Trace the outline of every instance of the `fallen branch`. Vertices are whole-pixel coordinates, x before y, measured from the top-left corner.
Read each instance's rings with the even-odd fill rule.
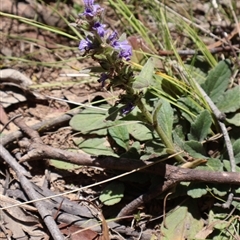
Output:
[[[129,205],[129,209],[123,209],[119,216],[124,216],[125,214],[129,214],[139,206],[149,201],[168,189],[174,186],[178,183],[182,181],[193,182],[207,182],[223,184],[233,184],[240,185],[240,173],[232,172],[216,172],[193,169],[187,169],[165,164],[160,163],[153,166],[147,166],[154,163],[145,161],[145,162],[134,159],[125,158],[105,157],[94,157],[87,154],[66,151],[66,150],[57,149],[46,145],[35,143],[31,143],[28,141],[19,142],[20,146],[28,149],[28,153],[19,161],[28,161],[40,159],[47,159],[51,158],[56,159],[75,164],[87,166],[93,166],[105,168],[110,169],[115,169],[125,171],[131,171],[134,169],[136,169],[153,174],[161,175],[165,180],[163,184],[153,191],[149,193],[145,194],[134,200],[134,203]],[[136,207],[131,207],[134,205]]]
[[[223,184],[231,184],[240,185],[240,173],[232,172],[216,172],[193,169],[187,169],[161,163],[151,166],[156,163],[144,161],[145,162],[134,159],[128,159],[103,156],[91,156],[87,154],[72,152],[55,148],[39,143],[33,143],[27,140],[19,141],[19,146],[27,149],[29,151],[20,160],[20,162],[44,159],[56,159],[80,165],[89,166],[94,166],[103,168],[120,170],[125,171],[131,171],[135,169],[137,171],[142,171],[162,176],[166,181],[153,192],[146,193],[133,201],[134,204],[129,204],[127,209],[122,209],[124,210],[118,214],[122,216],[133,211],[137,207],[148,201],[149,201],[158,195],[182,181],[197,182],[207,182]],[[45,129],[53,127],[50,123],[56,123],[56,119],[46,122],[51,125],[46,125],[46,123],[39,124],[34,126],[34,129]],[[68,121],[71,117],[71,115],[64,115],[64,121]],[[7,143],[8,138],[3,143]],[[12,138],[17,135],[13,134]],[[61,121],[57,121],[58,123],[62,123]],[[17,134],[21,136],[21,132]]]
[[[52,158],[79,165],[100,167],[126,171],[130,171],[134,169],[146,167],[148,165],[152,164],[152,162],[142,161],[137,160],[128,158],[118,158],[109,156],[105,156],[97,157],[86,154],[73,152],[68,151],[59,149],[45,145],[36,143],[31,143],[28,141],[20,141],[19,144],[20,146],[28,149],[28,153],[21,158],[20,162],[46,158]],[[159,163],[159,164],[142,169],[138,169],[152,174],[159,175],[163,177],[167,180],[171,180],[174,182],[186,181],[197,182],[205,182],[233,184],[240,185],[240,173],[232,172],[216,172],[193,169],[188,169],[182,168],[167,164]]]
[[[40,122],[30,127],[40,133],[42,133],[45,131],[49,131],[55,129],[59,127],[64,126],[68,123],[73,116],[79,113],[80,113],[81,109],[77,108],[79,109],[74,109],[66,113],[61,116],[56,118],[52,118],[45,121]],[[22,138],[23,134],[23,132],[19,130],[20,131],[16,131],[5,136],[0,138],[1,142],[2,145],[5,146],[12,143],[13,142],[18,139]]]

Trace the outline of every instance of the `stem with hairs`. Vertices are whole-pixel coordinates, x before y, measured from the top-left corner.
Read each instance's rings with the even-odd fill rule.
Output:
[[[154,129],[157,133],[164,144],[168,149],[168,152],[172,154],[176,152],[175,151],[174,146],[172,142],[166,135],[163,130],[158,123],[157,117],[157,113],[158,113],[161,107],[161,104],[158,105],[153,114],[153,117],[150,113],[146,108],[141,99],[139,99],[137,103],[138,108],[139,108],[143,115],[147,123],[149,123]],[[174,157],[177,161],[181,163],[186,162],[180,155],[178,155]]]

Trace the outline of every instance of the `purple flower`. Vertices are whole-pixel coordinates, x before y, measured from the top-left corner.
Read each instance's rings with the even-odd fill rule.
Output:
[[[97,82],[102,83],[102,87],[104,87],[105,81],[107,78],[108,80],[108,75],[106,73],[102,73],[100,79],[97,80],[99,81]]]
[[[129,104],[126,104],[122,110],[122,114],[125,115],[131,112],[135,107],[132,103],[127,103]]]
[[[129,44],[127,40],[125,40],[121,42],[117,41],[115,43],[113,46],[115,49],[121,51],[119,52],[119,56],[120,58],[124,58],[128,61],[129,61],[132,55],[132,48],[130,44]]]
[[[81,40],[79,45],[79,49],[80,51],[84,51],[89,50],[93,48],[93,45],[91,41],[87,38],[82,40]]]
[[[109,36],[107,39],[107,41],[111,46],[117,41],[118,37],[117,31],[113,31]]]
[[[89,18],[87,17],[92,18],[102,12],[105,9],[101,8],[98,4],[93,4],[94,2],[94,0],[84,0],[85,8],[85,10],[83,14],[80,14],[86,16],[87,18]]]
[[[125,40],[121,42],[117,41],[114,43],[113,47],[117,50],[119,51],[119,56],[120,58],[124,58],[128,61],[129,61],[131,56],[132,56],[132,48],[130,44],[129,44],[127,40]]]
[[[94,23],[93,29],[96,31],[97,31],[97,32],[100,37],[104,37],[104,36],[106,32],[105,28],[104,30],[105,26],[106,25],[99,23],[101,22],[98,22]]]
[[[128,61],[132,55],[132,48],[130,44],[129,44],[127,40],[122,41],[118,41],[118,35],[116,31],[115,31],[111,33],[107,39],[107,41],[113,48],[119,52],[119,56],[120,58],[124,58]]]

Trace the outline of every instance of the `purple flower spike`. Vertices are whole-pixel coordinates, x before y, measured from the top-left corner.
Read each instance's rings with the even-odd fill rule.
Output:
[[[79,46],[79,50],[82,51],[91,50],[89,49],[93,48],[92,43],[87,37],[85,41],[85,39],[81,40]]]
[[[132,103],[127,103],[129,104],[126,104],[124,108],[122,110],[122,114],[125,115],[126,115],[132,111],[135,107]]]
[[[92,18],[102,12],[105,9],[101,8],[98,4],[93,4],[94,2],[94,0],[84,0],[85,8],[85,10],[83,14],[81,15],[87,16],[85,17],[89,18],[87,17]]]
[[[97,22],[95,23],[94,24],[93,28],[96,32],[97,30],[97,32],[100,37],[104,37],[104,36],[106,32],[104,28],[105,28],[105,25],[100,23],[101,22]]]

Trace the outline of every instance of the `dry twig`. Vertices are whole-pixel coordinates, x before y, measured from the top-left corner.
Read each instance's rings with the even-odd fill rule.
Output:
[[[19,164],[4,147],[0,144],[0,158],[10,165],[9,166],[15,171],[15,172],[20,182],[23,189],[30,199],[37,199],[37,195],[30,182],[25,176],[25,174],[22,170],[22,168]],[[34,204],[46,225],[47,226],[50,233],[55,240],[64,240],[64,236],[61,233],[51,215],[45,208],[43,204],[40,202],[35,202]]]

